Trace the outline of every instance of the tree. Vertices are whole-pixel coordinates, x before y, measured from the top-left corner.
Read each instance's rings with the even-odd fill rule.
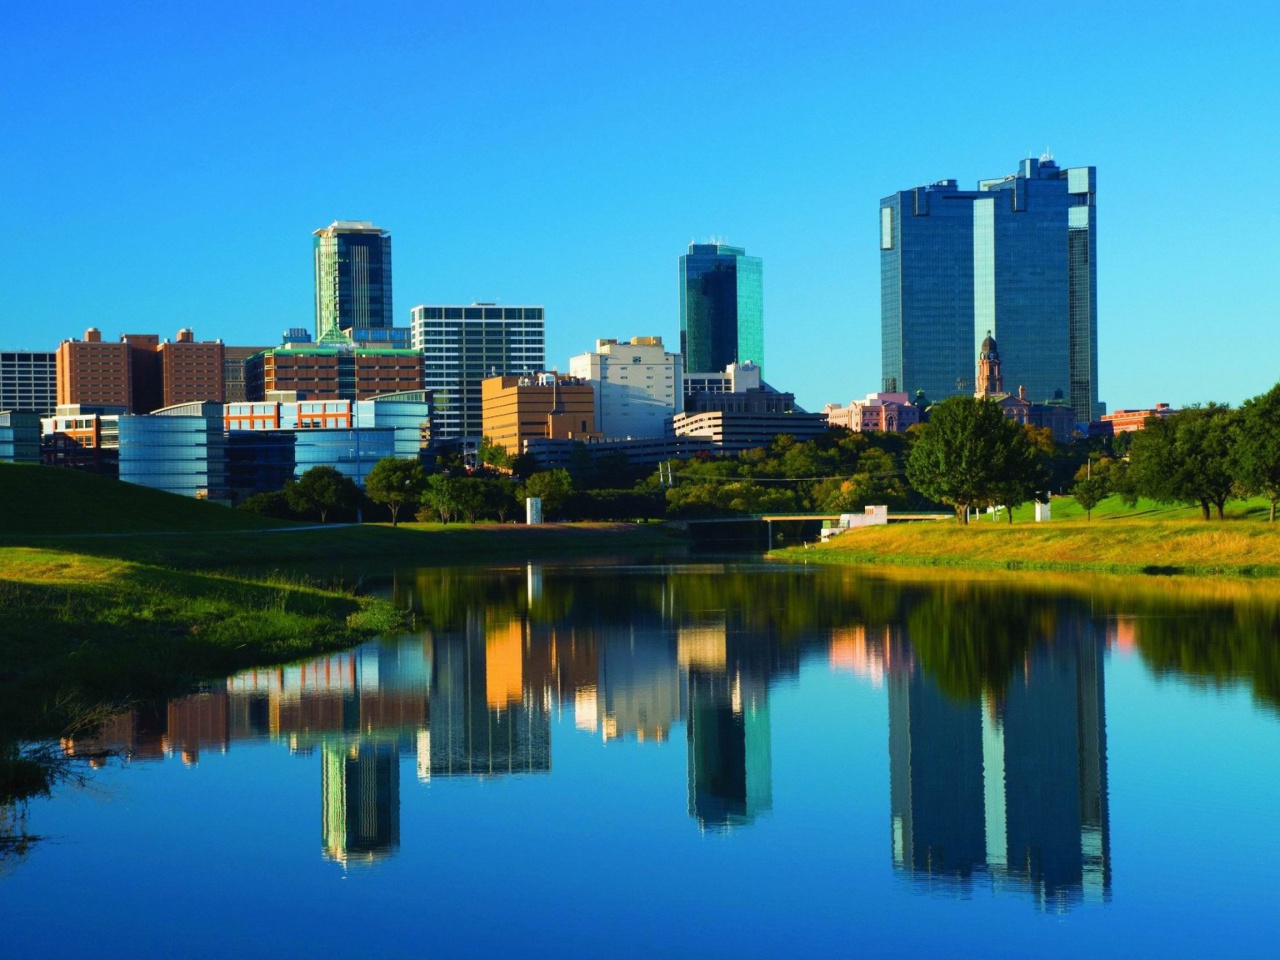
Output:
[[[296,481],[292,481],[286,485],[285,491],[290,507],[300,513],[318,513],[321,524],[326,522],[329,511],[353,509],[359,500],[359,489],[353,481],[331,466],[320,465],[309,469]]]
[[[511,468],[513,457],[503,446],[496,444],[488,437],[484,436],[481,440],[477,453],[477,462],[482,465],[505,471]]]
[[[1015,430],[1009,435],[991,487],[992,502],[1005,506],[1008,523],[1012,524],[1014,508],[1034,498],[1048,483],[1048,473],[1043,463],[1044,451],[1036,442],[1047,436],[1049,443],[1053,443],[1051,435],[1046,430],[1040,438],[1031,433],[1035,428],[1017,428],[1015,423]]]
[[[1077,479],[1072,489],[1072,493],[1077,503],[1086,510],[1086,521],[1091,520],[1091,511],[1109,495],[1105,476],[1101,474],[1097,476],[1088,476]]]
[[[470,523],[474,523],[485,505],[485,489],[486,481],[479,478],[465,477],[454,480],[454,489],[455,509]]]
[[[1130,468],[1135,491],[1161,503],[1183,503],[1200,506],[1204,520],[1211,519],[1210,506],[1215,507],[1218,518],[1222,519],[1225,502],[1232,496],[1234,483],[1230,459],[1234,414],[1226,405],[1211,403],[1205,406],[1191,406],[1167,418],[1149,418],[1143,430],[1136,433],[1130,445]]]
[[[416,504],[421,497],[425,486],[426,476],[418,460],[405,460],[387,456],[375,463],[365,480],[365,491],[369,498],[376,503],[386,506],[390,511],[393,527],[397,525],[398,514],[402,506]]]
[[[516,507],[517,482],[505,476],[486,480],[484,490],[484,498],[486,511],[496,516],[499,522],[505,523],[508,516]]]
[[[1280,499],[1280,383],[1266,393],[1245,401],[1240,410],[1231,445],[1231,462],[1232,470],[1245,495],[1260,495],[1266,497],[1270,504],[1269,521],[1275,523],[1277,503]]]
[[[960,523],[968,524],[968,509],[973,505],[997,501],[1012,505],[1009,500],[1024,501],[1027,497],[1029,464],[1035,464],[1035,454],[1021,426],[1005,417],[998,405],[987,400],[961,396],[950,398],[931,407],[929,422],[921,427],[908,461],[907,476],[912,485],[927,497],[952,506]]]
[[[238,505],[238,509],[254,514],[279,519],[294,519],[294,513],[290,507],[287,495],[283,490],[253,494],[249,496]]]
[[[448,524],[459,511],[459,480],[442,473],[431,474],[427,479],[422,498],[423,508],[418,515],[420,519],[425,519],[433,513],[439,516],[440,523]]]
[[[572,480],[567,470],[560,468],[552,470],[533,473],[526,481],[519,494],[520,498],[537,497],[541,498],[544,514],[549,515],[557,514],[563,507],[573,489]]]

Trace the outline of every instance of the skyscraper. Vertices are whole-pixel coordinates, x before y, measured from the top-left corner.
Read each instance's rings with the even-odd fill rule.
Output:
[[[1097,383],[1096,297],[1096,168],[1060,169],[1049,156],[1022,161],[1016,174],[980,182],[976,191],[963,191],[954,179],[895,193],[880,202],[883,390],[913,393],[922,389],[930,401],[974,392],[973,361],[985,336],[999,340],[1005,383],[1013,388],[1024,386],[1031,401],[1066,400],[1079,423],[1094,420],[1101,414]]]
[[[691,243],[687,254],[680,257],[680,348],[686,372],[721,372],[731,363],[753,362],[764,368],[762,265],[761,258],[747,256],[743,248],[717,243],[699,244]]]
[[[434,393],[433,439],[481,437],[483,426],[482,380],[490,377],[528,374],[542,371],[545,366],[545,324],[543,307],[505,307],[478,303],[467,306],[418,306],[412,309],[412,347],[422,352],[423,388]]]
[[[351,338],[354,331],[393,327],[391,240],[388,232],[368,221],[335,221],[327,227],[314,231],[314,250],[317,341],[342,335]]]

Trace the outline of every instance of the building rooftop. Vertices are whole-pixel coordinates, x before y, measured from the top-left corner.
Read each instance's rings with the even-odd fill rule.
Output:
[[[313,235],[317,236],[324,235],[336,235],[341,233],[374,234],[382,236],[388,236],[388,231],[376,226],[370,221],[346,221],[336,220],[327,227],[313,231]]]

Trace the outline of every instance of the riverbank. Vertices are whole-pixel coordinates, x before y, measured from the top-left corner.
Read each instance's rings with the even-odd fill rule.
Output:
[[[115,706],[178,695],[199,682],[257,664],[285,662],[326,650],[348,647],[379,633],[404,629],[407,619],[388,602],[306,582],[165,569],[122,560],[91,557],[65,551],[13,548],[0,551],[0,743],[64,735],[70,727]]]
[[[1280,577],[1280,527],[1258,521],[1177,519],[1063,520],[1040,523],[972,523],[966,527],[950,522],[926,522],[857,529],[837,536],[827,544],[774,550],[768,555],[773,559],[818,563],[1015,570],[1043,570],[1127,574],[1178,574],[1204,576]]]

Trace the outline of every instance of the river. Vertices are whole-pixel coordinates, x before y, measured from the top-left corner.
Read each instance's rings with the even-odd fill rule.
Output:
[[[0,856],[0,955],[7,957],[836,956],[1274,956],[1274,893],[1280,882],[1280,592],[1236,581],[909,573],[751,563],[599,564],[409,570],[371,588],[416,611],[415,631],[302,663],[246,670],[172,702],[140,705],[54,747],[82,769],[76,780],[0,814],[27,843]]]

